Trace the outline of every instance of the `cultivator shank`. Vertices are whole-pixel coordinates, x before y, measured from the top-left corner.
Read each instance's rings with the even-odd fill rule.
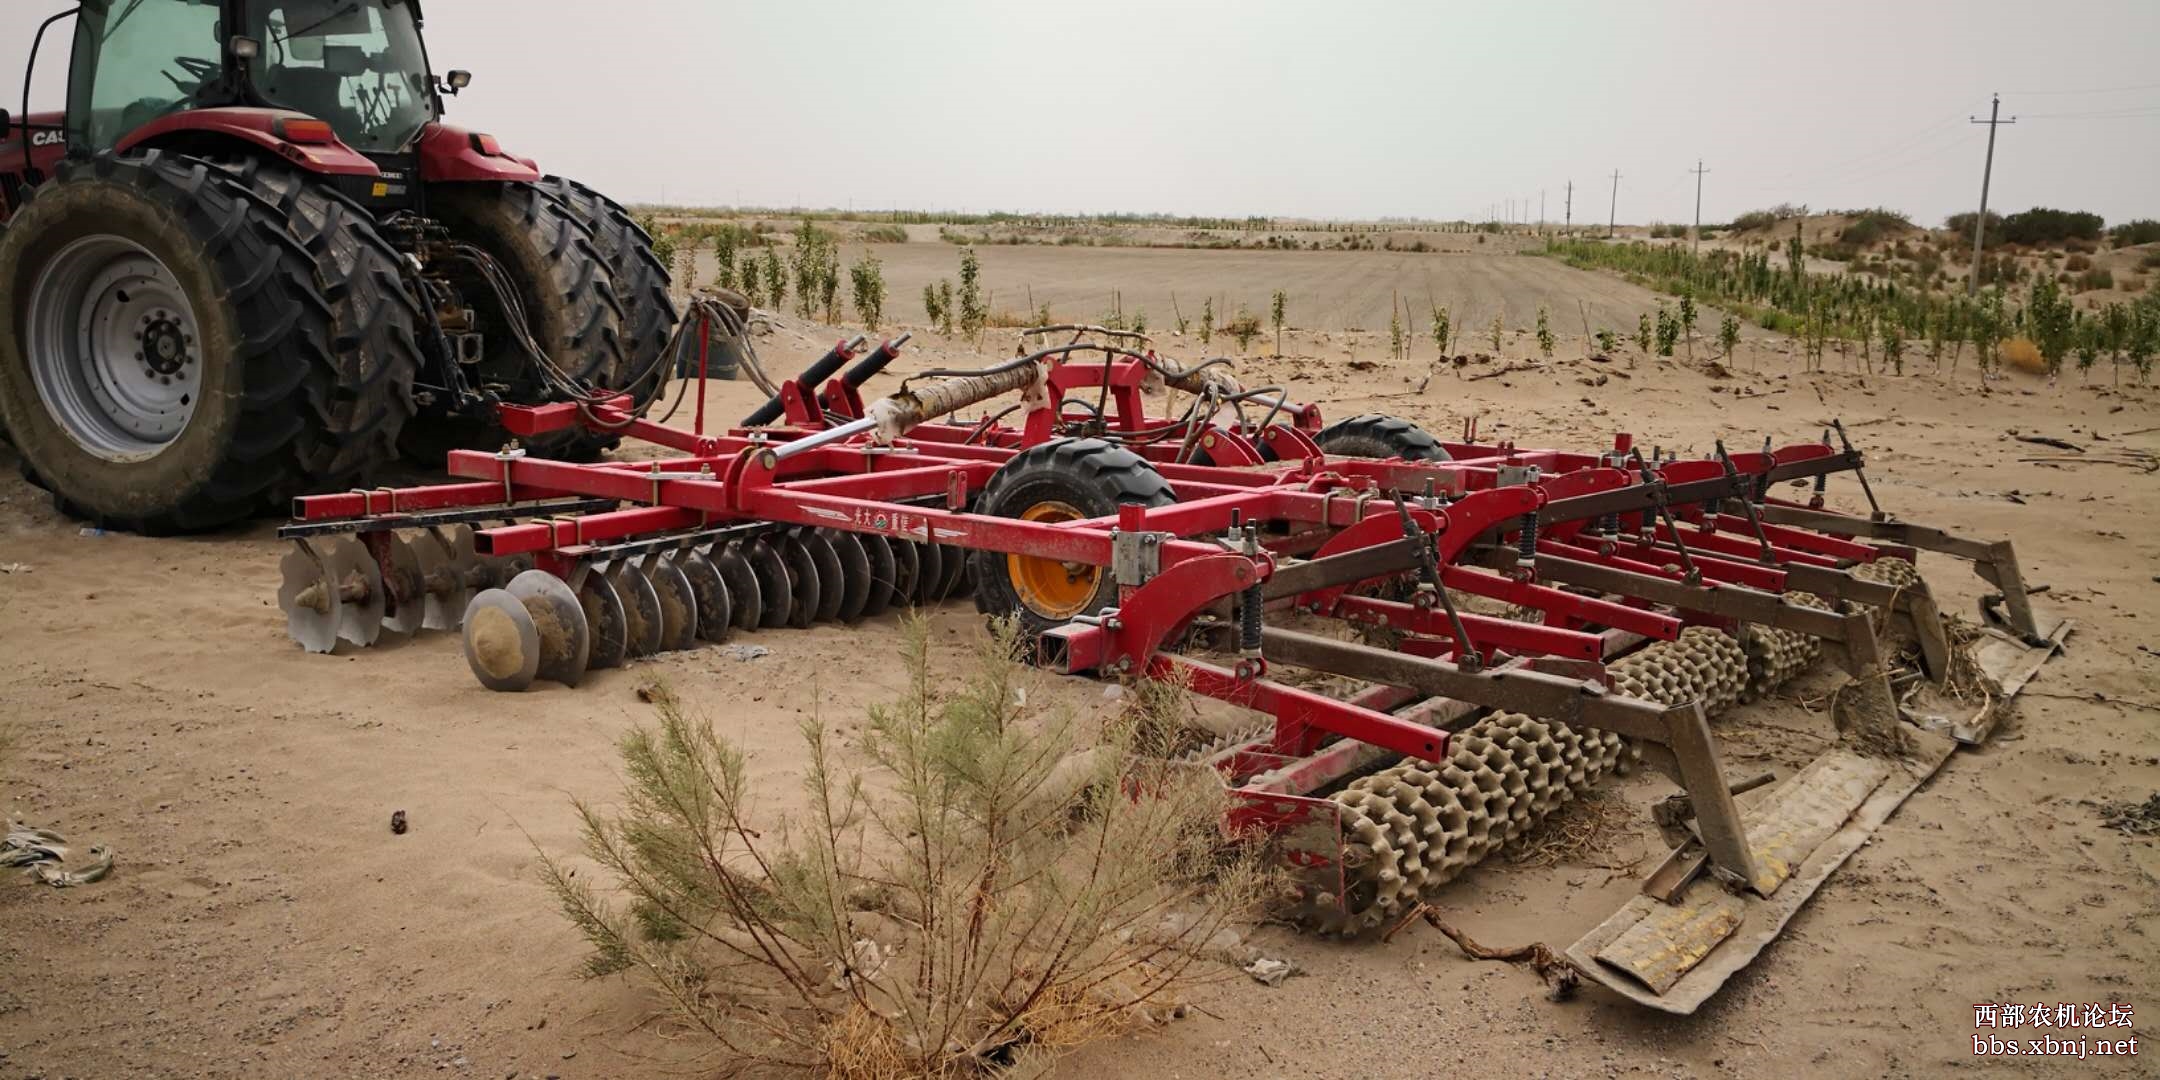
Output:
[[[1610,775],[1644,762],[1682,789],[1657,810],[1674,850],[1634,902],[1569,952],[1591,977],[1654,1007],[1688,1012],[1761,948],[1833,868],[1950,754],[1915,697],[1927,685],[1954,692],[1972,669],[1912,561],[1919,549],[1970,560],[1997,589],[2000,620],[1977,657],[1998,698],[2014,693],[2069,629],[2032,611],[2011,547],[1822,508],[1829,479],[1850,473],[1874,506],[1861,455],[1837,428],[1822,441],[1691,460],[1638,451],[1625,434],[1591,453],[1434,438],[1402,420],[1364,415],[1331,425],[1275,388],[1244,389],[1216,362],[1178,368],[1126,337],[1068,327],[1069,339],[984,370],[922,373],[867,404],[858,391],[899,352],[894,341],[844,373],[858,343],[843,343],[727,433],[667,429],[618,406],[503,408],[504,428],[527,438],[589,423],[675,451],[659,461],[567,464],[506,451],[451,453],[452,484],[298,499],[280,599],[296,640],[314,652],[459,621],[471,667],[487,687],[512,690],[751,630],[859,620],[972,593],[983,612],[1017,617],[1039,663],[1062,673],[1169,680],[1260,714],[1258,725],[1195,748],[1188,759],[1219,774],[1235,798],[1227,829],[1273,833],[1299,874],[1299,917],[1324,932],[1356,933],[1388,922]],[[1826,653],[1847,676],[1831,698],[1839,748],[1783,781],[1727,776],[1710,717],[1772,693]],[[1969,742],[1988,734],[1983,715],[1934,724]],[[1813,488],[1805,504],[1772,497],[1781,483]],[[1183,410],[1149,411],[1156,392],[1182,394]],[[1014,395],[1018,402],[968,422],[957,415]]]

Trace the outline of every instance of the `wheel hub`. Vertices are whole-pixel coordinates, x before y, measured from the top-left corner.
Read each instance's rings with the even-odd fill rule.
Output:
[[[1007,554],[1008,574],[1022,603],[1039,616],[1054,620],[1068,619],[1083,612],[1098,589],[1102,569],[1091,564],[1070,562],[1037,556]],[[1048,523],[1077,520],[1085,516],[1079,509],[1062,501],[1046,500],[1022,512],[1021,518],[1026,521]]]
[[[75,240],[56,253],[34,278],[27,313],[27,341],[33,380],[51,417],[80,447],[108,460],[139,460],[156,455],[184,431],[199,401],[203,375],[198,347],[199,325],[191,303],[170,269],[147,249],[119,235],[95,235]]]

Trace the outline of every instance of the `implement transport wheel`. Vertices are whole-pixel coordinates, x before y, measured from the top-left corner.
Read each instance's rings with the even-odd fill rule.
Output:
[[[565,376],[590,389],[621,389],[613,384],[626,369],[622,332],[623,309],[592,229],[566,201],[541,186],[522,183],[445,183],[430,189],[430,213],[447,227],[453,239],[479,248],[503,268],[538,350]],[[485,356],[467,375],[473,382],[497,387],[505,400],[535,405],[553,398],[512,329],[510,316],[485,278],[470,266],[450,265],[445,273],[473,306],[485,343]],[[512,438],[491,418],[422,414],[407,426],[400,450],[418,464],[439,465],[450,448],[496,450]],[[589,461],[618,439],[573,429],[526,440],[526,448],[541,456]]]
[[[399,334],[411,306],[376,287],[396,277],[395,257],[363,219],[334,200],[276,189],[269,172],[239,174],[185,155],[155,151],[66,162],[0,233],[0,415],[31,480],[51,490],[60,509],[107,527],[150,533],[198,532],[253,516],[300,492],[351,486],[377,461],[408,413],[415,355]]]
[[[1399,458],[1409,461],[1448,461],[1450,456],[1429,433],[1407,420],[1378,414],[1367,414],[1349,418],[1327,426],[1314,438],[1322,450],[1332,455],[1378,459]]]
[[[1069,439],[1036,446],[1013,457],[993,475],[981,498],[980,513],[1045,523],[1113,516],[1121,504],[1136,503],[1153,508],[1175,501],[1169,485],[1144,459],[1124,448],[1099,439]],[[1118,585],[1107,568],[1037,556],[977,550],[973,555],[978,609],[989,615],[1018,617],[1026,637],[1116,604]]]

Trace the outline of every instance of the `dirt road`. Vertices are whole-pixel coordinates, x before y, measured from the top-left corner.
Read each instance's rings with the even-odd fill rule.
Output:
[[[794,725],[814,707],[843,729],[900,686],[893,621],[756,635],[771,655],[744,662],[705,649],[596,674],[584,688],[499,696],[477,687],[449,634],[337,657],[305,655],[287,639],[274,600],[281,551],[269,526],[181,541],[83,535],[7,469],[0,496],[0,712],[14,745],[0,767],[5,812],[120,853],[111,879],[72,891],[0,886],[0,1077],[698,1076],[712,1065],[634,982],[579,980],[580,944],[535,879],[535,852],[575,849],[571,796],[612,797],[615,738],[650,715],[634,688],[656,672],[752,751],[761,782],[791,791],[803,764]],[[1779,941],[1700,1016],[1682,1022],[1641,1013],[1595,992],[1552,1005],[1528,971],[1465,960],[1435,932],[1414,926],[1390,944],[1339,946],[1256,930],[1254,946],[1305,971],[1272,990],[1225,969],[1189,1020],[1082,1051],[1063,1075],[1404,1077],[1454,1074],[1846,1077],[1956,1074],[1970,1065],[1974,1001],[2124,1001],[2138,1008],[2138,1034],[2160,1023],[2160,843],[2101,829],[2096,802],[2143,799],[2160,787],[2157,475],[2040,452],[2003,434],[2015,426],[2099,448],[2160,449],[2160,394],[2013,381],[1986,395],[1927,377],[1806,376],[1778,341],[1749,345],[1736,378],[1713,379],[1681,363],[1589,363],[1574,339],[1542,370],[1472,381],[1418,359],[1391,363],[1375,335],[1293,338],[1288,359],[1247,362],[1248,379],[1281,379],[1335,416],[1386,410],[1450,432],[1469,415],[1525,444],[1591,445],[1619,429],[1685,451],[1707,451],[1711,437],[1800,439],[1841,414],[1869,447],[1878,493],[1907,518],[2017,542],[2031,578],[2082,625],[2067,656],[2048,666],[1990,747],[1960,755],[1833,878]],[[1420,281],[1413,256],[1128,251],[1092,251],[1061,271],[1057,249],[984,249],[986,276],[1002,299],[1028,281],[1078,302],[1115,284],[1154,318],[1173,281],[1260,301],[1289,263],[1311,260],[1315,308],[1384,332],[1386,281]],[[1619,904],[1656,835],[1644,825],[1616,836],[1593,860],[1540,868],[1490,863],[1448,889],[1448,917],[1486,944],[1567,943]],[[1822,674],[1720,725],[1740,762],[1793,764],[1827,743]],[[1425,256],[1507,303],[1585,292],[1615,319],[1649,294],[1525,257]],[[1983,585],[1953,563],[1922,563],[1948,608],[1969,613]],[[779,367],[797,367],[836,331],[785,327],[762,347]],[[2024,1062],[2040,1075],[2150,1075],[2150,1051],[2136,1062]],[[958,650],[980,623],[969,608],[934,615],[938,647]],[[1639,775],[1620,789],[1636,820],[1662,786]],[[714,390],[716,413],[740,416],[753,392],[737,383]],[[967,358],[970,351],[925,337],[914,366]],[[1099,708],[1100,685],[1069,679],[1058,692]],[[923,270],[890,256],[896,287]],[[406,836],[388,830],[393,810],[411,816]]]

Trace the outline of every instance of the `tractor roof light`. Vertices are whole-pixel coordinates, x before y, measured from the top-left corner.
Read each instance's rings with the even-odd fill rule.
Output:
[[[233,57],[240,60],[252,61],[261,54],[261,42],[254,38],[242,35],[236,35],[228,39],[228,50]]]
[[[466,70],[455,69],[448,72],[446,82],[453,92],[460,91],[470,85],[472,81],[472,73]]]

